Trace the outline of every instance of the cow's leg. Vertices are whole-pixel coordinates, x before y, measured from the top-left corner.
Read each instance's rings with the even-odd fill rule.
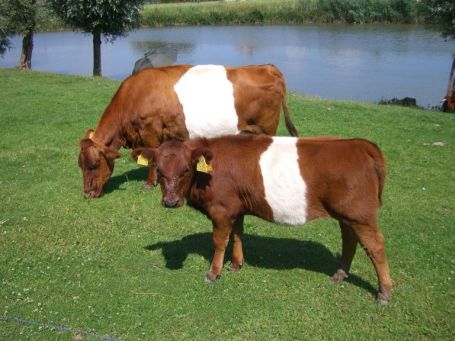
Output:
[[[333,282],[339,282],[343,280],[348,277],[349,270],[354,256],[356,252],[356,248],[358,243],[358,239],[356,235],[350,226],[345,224],[340,221],[341,234],[342,238],[342,250],[340,266],[339,268],[331,278]]]
[[[235,272],[240,270],[243,265],[244,258],[243,251],[243,246],[242,242],[244,226],[243,225],[244,219],[243,215],[237,218],[233,226],[233,229],[230,238],[232,240],[233,244],[232,256],[231,263],[229,267],[229,271]]]
[[[353,230],[357,236],[360,243],[371,260],[375,268],[379,284],[378,302],[386,305],[391,298],[392,292],[392,281],[390,276],[388,263],[385,252],[384,242],[384,238],[382,234],[379,230],[376,225],[370,224],[353,224],[352,226]]]
[[[150,163],[148,166],[148,176],[146,181],[143,186],[145,189],[149,189],[154,187],[157,185],[158,181],[156,164],[154,163]]]
[[[212,282],[220,277],[224,261],[225,250],[227,245],[229,241],[229,237],[232,230],[232,225],[229,219],[223,218],[225,219],[212,219],[213,227],[213,234],[212,236],[215,250],[210,269],[206,276],[206,282]]]
[[[158,139],[158,135],[153,129],[150,131],[146,130],[141,132],[140,136],[141,134],[142,143],[146,146],[150,148],[157,148],[160,144],[160,140]],[[144,189],[149,189],[154,187],[158,184],[157,173],[156,164],[151,162],[148,166],[148,176],[146,181],[144,184]]]

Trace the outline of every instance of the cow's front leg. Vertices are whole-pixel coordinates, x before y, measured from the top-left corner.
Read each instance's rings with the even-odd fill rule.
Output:
[[[213,227],[213,241],[215,250],[210,269],[206,276],[206,282],[212,282],[220,277],[224,261],[225,250],[228,244],[229,240],[229,236],[232,229],[232,225],[229,221],[229,219],[223,218],[221,219],[212,219]]]
[[[144,184],[144,188],[147,189],[148,189],[152,188],[156,186],[158,182],[157,172],[157,168],[155,163],[151,163],[148,167],[148,175],[147,180]]]
[[[139,131],[142,141],[143,145],[149,148],[156,148],[161,144],[162,129],[159,124],[159,122],[154,122],[158,126],[149,125],[143,129]],[[156,163],[152,161],[149,161],[148,170],[148,174],[147,179],[143,186],[146,190],[154,187],[158,184]]]
[[[233,243],[232,257],[230,266],[229,267],[229,271],[235,272],[240,270],[242,268],[244,260],[242,239],[244,227],[243,228],[244,216],[242,215],[237,218],[233,226],[233,229],[231,235],[231,239]]]

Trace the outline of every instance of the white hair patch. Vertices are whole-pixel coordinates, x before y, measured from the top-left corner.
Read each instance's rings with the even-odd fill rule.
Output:
[[[211,137],[238,133],[238,116],[235,109],[233,84],[228,80],[226,70],[223,66],[215,65],[199,65],[191,68],[183,75],[175,85],[174,89],[182,105],[185,118],[185,122],[190,138],[199,137]]]
[[[267,149],[262,154],[259,161],[265,190],[265,198],[272,210],[274,221],[284,224],[295,225],[300,225],[305,223],[307,219],[307,201],[306,197],[307,187],[305,182],[301,175],[298,162],[297,142],[297,138],[289,137],[273,137],[273,141]]]

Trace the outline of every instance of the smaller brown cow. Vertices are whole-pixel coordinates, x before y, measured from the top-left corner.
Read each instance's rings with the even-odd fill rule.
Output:
[[[391,299],[392,285],[384,245],[384,238],[378,228],[377,219],[385,177],[385,162],[378,146],[366,140],[357,139],[317,138],[313,139],[243,135],[204,139],[195,139],[184,142],[168,141],[156,149],[140,148],[133,151],[132,156],[136,159],[141,156],[156,164],[160,177],[163,205],[170,208],[180,207],[186,198],[188,204],[204,213],[212,220],[215,251],[210,270],[205,278],[212,282],[220,276],[224,260],[225,249],[230,238],[233,242],[231,272],[241,269],[244,260],[242,242],[244,215],[254,215],[269,221],[292,225],[300,225],[317,218],[330,216],[337,220],[341,228],[342,240],[341,265],[332,278],[335,282],[341,281],[347,277],[358,242],[362,245],[374,265],[379,283],[378,301],[385,304]]]
[[[145,69],[123,81],[120,87],[105,110],[95,130],[88,130],[80,143],[79,165],[83,173],[84,195],[88,198],[98,197],[102,195],[104,187],[112,174],[115,159],[119,157],[119,148],[158,147],[162,142],[172,139],[184,140],[197,137],[211,137],[245,132],[259,134],[276,135],[280,113],[282,107],[287,129],[292,136],[297,136],[297,132],[290,119],[286,99],[286,86],[284,77],[274,65],[255,65],[239,67],[226,67],[218,65],[176,65],[167,67]],[[156,185],[156,167],[151,163],[146,188]]]

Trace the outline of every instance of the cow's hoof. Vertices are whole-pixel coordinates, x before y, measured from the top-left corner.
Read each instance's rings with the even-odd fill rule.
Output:
[[[146,182],[145,184],[144,182],[143,188],[147,190],[147,189],[151,189],[155,187],[158,184],[154,183],[150,183]]]
[[[383,293],[379,292],[378,294],[377,301],[379,305],[383,306],[388,304],[390,300],[390,295],[387,295]]]
[[[204,283],[213,283],[221,277],[221,274],[219,274],[215,276],[213,275],[209,272],[208,272],[205,277],[204,281],[206,282]]]
[[[344,270],[340,269],[338,269],[336,273],[330,278],[332,283],[338,283],[342,281],[348,277],[348,276]]]
[[[228,271],[232,272],[236,272],[240,270],[243,266],[243,262],[239,264],[236,264],[231,262],[231,263],[228,268]]]

